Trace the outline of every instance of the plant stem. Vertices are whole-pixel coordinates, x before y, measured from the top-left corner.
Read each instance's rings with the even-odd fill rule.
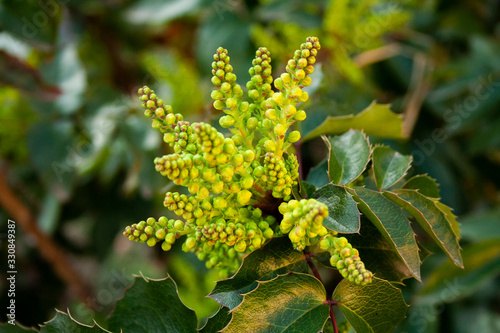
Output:
[[[329,302],[329,307],[330,317],[334,331],[334,333],[338,333],[338,330],[335,318],[333,309],[333,305],[330,303]]]
[[[32,237],[41,257],[45,259],[50,265],[56,274],[69,288],[79,299],[92,309],[95,309],[95,304],[92,297],[91,288],[83,278],[71,259],[61,247],[48,235],[39,229],[34,213],[30,210],[16,193],[10,186],[7,180],[7,175],[8,171],[6,167],[0,167],[0,204],[8,214],[10,214],[27,236]]]
[[[303,252],[307,263],[313,274],[323,285],[326,288],[318,271],[314,263],[311,258],[310,252],[308,250],[304,250]],[[331,299],[327,298],[326,303],[328,304],[330,317],[334,331],[334,333],[338,333],[338,330],[334,314],[333,307],[335,305],[337,305],[337,302]]]

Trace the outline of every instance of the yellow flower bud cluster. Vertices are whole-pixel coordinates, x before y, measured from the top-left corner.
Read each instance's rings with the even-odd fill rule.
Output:
[[[295,200],[291,200],[288,202],[283,202],[279,207],[280,214],[283,214],[283,219],[280,224],[280,229],[283,234],[288,234],[293,246],[298,250],[302,250],[307,246],[311,245],[313,239],[328,233],[327,229],[323,226],[322,222],[328,215],[328,207],[324,204],[319,202],[314,199],[303,199],[299,201]]]
[[[223,275],[235,272],[242,255],[259,248],[277,233],[288,233],[296,249],[302,249],[327,231],[321,224],[328,212],[324,205],[312,200],[291,201],[293,187],[298,184],[299,166],[296,156],[286,150],[301,138],[298,130],[289,130],[293,124],[306,118],[305,112],[297,108],[299,103],[307,101],[308,94],[302,89],[310,84],[310,77],[320,45],[317,38],[309,37],[288,63],[285,72],[273,82],[276,90],[272,89],[271,57],[268,49],[262,47],[257,50],[250,70],[251,80],[247,83],[248,101],[243,100],[243,90],[236,80],[227,50],[220,47],[216,51],[212,65],[212,82],[215,87],[211,94],[214,108],[223,112],[219,122],[226,136],[208,123],[188,123],[181,114],[175,114],[171,107],[158,98],[153,90],[145,86],[138,90],[146,116],[153,120],[152,126],[163,134],[163,140],[173,148],[174,153],[154,159],[156,170],[177,184],[186,187],[189,194],[169,192],[165,195],[164,206],[184,220],[150,219],[126,228],[124,234],[132,240],[146,242],[151,246],[162,240],[163,250],[169,250],[174,241],[180,237],[186,235],[182,248],[186,251],[195,253],[210,268],[219,268]],[[285,217],[279,226],[276,222],[275,215],[277,206]]]
[[[336,237],[336,233],[330,233],[323,236],[319,243],[320,248],[325,251],[329,251],[331,256],[330,260],[330,264],[338,269],[342,276],[352,282],[363,285],[372,282],[373,273],[365,268],[364,264],[359,257],[359,251],[350,244],[345,237]]]

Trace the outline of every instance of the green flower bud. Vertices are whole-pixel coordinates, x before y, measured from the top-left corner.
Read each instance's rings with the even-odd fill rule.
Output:
[[[214,100],[219,100],[223,98],[224,97],[222,93],[218,90],[213,90],[211,94],[211,98]]]
[[[298,121],[302,121],[306,119],[306,115],[305,111],[302,110],[298,111],[295,115],[295,119]]]
[[[163,242],[161,246],[161,247],[163,251],[168,251],[170,250],[172,246],[171,244],[167,242]]]
[[[253,117],[252,117],[247,120],[247,127],[249,130],[253,130],[254,129],[258,126],[259,122],[257,118]]]
[[[225,82],[221,84],[221,86],[220,90],[225,93],[229,92],[229,91],[231,88],[231,84],[227,82]]]
[[[245,251],[247,246],[245,241],[242,240],[240,241],[234,245],[234,249],[238,252],[240,252],[240,253]]]
[[[238,204],[243,205],[244,205],[248,204],[252,196],[252,194],[250,191],[246,190],[241,190],[237,195],[237,200]]]
[[[225,107],[225,103],[220,100],[215,100],[213,104],[215,109],[219,110],[223,110]]]
[[[244,152],[243,157],[245,162],[250,163],[254,160],[255,156],[255,155],[254,151],[250,150],[248,150]]]
[[[248,95],[251,99],[255,100],[259,100],[258,99],[260,95],[258,91],[259,90],[251,89],[253,90],[249,90]]]
[[[281,79],[282,78],[278,78],[276,79],[275,79],[274,83],[275,87],[279,90],[283,90],[283,83]]]
[[[277,118],[277,113],[275,109],[270,109],[265,112],[265,117],[270,120],[276,120]]]
[[[225,115],[219,119],[219,124],[224,128],[228,128],[234,124],[235,123],[235,119],[230,115]]]
[[[264,147],[266,151],[270,152],[274,152],[276,149],[276,145],[274,141],[270,140],[266,140],[264,143]]]
[[[237,106],[237,100],[233,98],[228,98],[226,101],[226,107],[231,110],[235,109]]]
[[[300,69],[295,72],[295,77],[299,80],[301,80],[305,78],[306,74],[304,70]]]
[[[289,74],[287,73],[282,73],[280,77],[283,83],[288,84],[291,82],[291,78]]]
[[[274,134],[278,136],[279,137],[284,136],[288,128],[285,125],[281,124],[277,124],[274,128]]]
[[[284,102],[284,97],[282,93],[278,92],[278,93],[273,94],[272,98],[273,102],[280,106],[282,106]]]
[[[301,136],[299,131],[292,131],[288,136],[288,140],[290,143],[294,143],[300,140]]]

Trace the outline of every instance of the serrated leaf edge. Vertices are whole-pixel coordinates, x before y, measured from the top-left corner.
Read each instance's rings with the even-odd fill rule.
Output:
[[[401,255],[397,248],[394,245],[394,249],[398,255],[402,260],[408,268],[413,277],[419,281],[420,282],[422,282],[421,278],[420,267],[421,263],[420,256],[418,260],[419,262],[418,272],[418,276],[413,273],[411,268],[408,265],[406,261]],[[358,204],[359,207],[359,201],[363,202],[363,203],[372,213],[372,214],[376,216],[376,215],[372,210],[362,199],[358,197],[354,188],[346,188],[349,192],[353,191],[354,192],[353,197]],[[413,238],[416,244],[417,244],[418,251],[417,255],[420,251],[419,247],[418,249],[418,244],[416,240],[416,236],[414,232],[413,234]],[[398,206],[398,207],[403,215],[403,209]],[[390,244],[394,244],[391,237],[391,239]],[[381,225],[383,225],[381,221],[379,220]],[[410,223],[409,219],[407,223]],[[367,218],[373,223],[368,217]],[[355,199],[356,197],[358,200]]]
[[[266,281],[255,281],[258,283],[257,287],[253,290],[241,295],[243,296],[243,301],[237,306],[228,312],[232,314],[236,309],[237,309],[241,306],[242,306],[245,301],[246,296],[247,296],[258,289],[261,285],[262,284],[269,283],[283,276],[294,274],[309,276],[313,278],[323,287],[325,296],[325,302],[327,298],[327,296],[326,289],[325,289],[323,284],[316,277],[312,275],[298,272],[293,272],[289,272],[284,274],[278,275],[274,278]],[[220,332],[224,332],[232,322],[234,318],[234,316],[233,315],[230,321]],[[328,319],[330,317],[326,317],[325,324]]]
[[[391,287],[397,290],[400,294],[403,301],[407,308],[407,309],[411,306],[407,304],[402,294],[402,290],[392,285],[391,282],[383,279],[377,278],[382,281],[388,282]],[[361,318],[366,325],[366,326],[370,327],[372,333],[373,332],[374,332],[364,319],[362,317],[358,316],[358,318]],[[351,309],[342,303],[338,302],[338,304],[343,306],[346,308]],[[337,287],[336,287],[332,293],[332,299],[334,294]],[[339,310],[343,313],[341,309],[339,306]],[[405,316],[403,319],[406,318],[406,313]],[[351,311],[355,313],[355,312],[351,310]],[[346,319],[347,321],[347,318]],[[354,330],[354,327],[353,328]]]
[[[329,183],[321,187],[316,189],[316,190],[311,196],[311,198],[315,198],[317,192],[322,188],[327,186],[331,184],[331,185],[343,188],[345,191],[347,195],[349,195],[352,200],[356,203],[356,207],[358,211],[358,227],[356,231],[354,232],[348,232],[336,230],[326,227],[323,223],[323,225],[326,229],[334,231],[343,234],[352,234],[359,233],[361,226],[361,213],[357,207],[357,203],[353,196],[348,189],[349,188],[345,185],[338,185],[333,183]]]
[[[364,132],[363,130],[352,129],[342,134],[343,135],[352,131],[353,132],[360,132],[368,146],[369,150],[369,155],[365,164],[358,175],[352,180],[349,183],[341,184],[342,180],[343,172],[345,168],[342,168],[342,173],[338,184],[334,183],[331,178],[330,175],[330,161],[332,148],[331,147],[331,143],[328,138],[324,135],[323,134],[322,139],[326,142],[324,143],[328,142],[327,147],[329,149],[327,158],[328,160],[327,171],[330,182],[334,184],[339,186],[346,185],[354,181],[361,176],[366,169],[372,157],[372,147],[367,136]]]
[[[96,328],[102,329],[104,332],[113,333],[103,328],[93,319],[94,325],[92,326],[87,325],[79,322],[72,317],[69,309],[67,309],[67,313],[63,311],[56,309],[56,314],[51,320],[47,321],[42,324],[38,325],[42,328],[45,327],[50,323],[55,320],[58,314],[66,316],[68,316],[71,321],[80,326],[88,328]]]
[[[410,188],[406,188],[407,183],[411,181],[413,179],[419,177],[425,176],[432,180],[435,183],[438,190],[440,193],[440,185],[437,181],[437,180],[432,177],[429,176],[428,173],[424,173],[426,174],[419,174],[412,177],[406,180],[407,181],[403,184],[402,189],[406,189],[410,190]],[[428,196],[429,198],[438,199],[439,201],[439,197],[436,197],[438,198]],[[413,189],[416,190],[423,195],[418,189]]]
[[[374,161],[373,156],[374,158],[374,153],[375,149],[380,148],[387,148],[402,156],[407,156],[409,157],[409,161],[408,165],[406,169],[403,173],[401,177],[400,177],[395,181],[392,184],[384,186],[380,186],[380,188],[375,176],[375,172],[373,173],[375,180],[376,185],[379,192],[386,189],[391,187],[392,185],[396,184],[404,178],[407,174],[412,165],[413,160],[413,156],[411,155],[406,155],[402,154],[395,150],[394,150],[388,146],[381,144],[373,146],[373,147],[371,151],[371,157],[372,161]],[[374,172],[375,167],[375,163],[372,163],[372,168]],[[384,185],[385,184],[380,184],[380,185]],[[392,159],[391,162],[392,164]]]
[[[442,211],[436,203],[435,199],[427,197],[422,194],[417,190],[411,189],[403,189],[404,191],[408,191],[417,193],[422,196],[431,200],[436,208],[441,211],[451,230],[454,236],[458,246],[459,254],[461,249],[459,239],[456,235],[449,220],[448,220],[446,216],[446,212]],[[437,242],[439,246],[455,264],[459,267],[464,268],[463,263],[461,256],[459,257],[460,261],[458,262],[451,256],[443,243],[434,232],[433,228],[429,225],[433,240]],[[399,204],[390,198],[387,194],[397,196],[401,200],[413,207],[426,222],[428,224],[426,216],[424,216],[422,212],[415,207],[412,203],[399,197],[398,194],[391,191],[384,190],[382,193],[385,197],[399,205]],[[400,206],[404,210],[409,214],[415,218],[420,225],[420,223],[417,218],[413,215],[407,210]]]
[[[255,252],[264,250],[265,246],[269,244],[271,240],[269,240],[260,248],[253,251],[249,253],[244,256],[240,265],[237,271],[229,278],[217,281],[218,282],[233,280],[240,271],[242,268],[245,262],[245,260],[250,254]],[[214,291],[217,286],[217,284],[216,284],[211,292],[206,296],[204,297],[208,297],[214,299],[210,296],[212,296]],[[283,236],[275,237],[273,239],[279,238],[283,238],[287,237],[284,234]],[[239,290],[233,290],[231,291],[226,291],[223,293],[228,292],[234,292]],[[289,264],[279,268],[282,268],[291,265]],[[259,282],[259,280],[255,280],[255,281],[251,283],[258,282]],[[295,261],[297,262],[290,263],[293,264],[300,261]],[[251,284],[244,286],[243,288],[248,286]],[[270,281],[274,279],[269,280]],[[304,260],[306,259],[301,259]],[[242,295],[244,294],[239,294]]]

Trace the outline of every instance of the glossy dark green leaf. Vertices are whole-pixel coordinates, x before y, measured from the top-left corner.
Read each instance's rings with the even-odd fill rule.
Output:
[[[410,167],[412,158],[408,155],[403,155],[396,151],[395,151],[388,147],[384,146],[378,146],[373,149],[372,155],[373,165],[373,170],[377,187],[379,190],[388,188],[401,179],[406,173]]]
[[[361,211],[376,227],[393,248],[415,278],[420,281],[420,261],[418,251],[418,246],[415,240],[415,235],[408,220],[399,206],[386,198],[381,193],[364,188],[348,189],[353,195],[354,199],[358,201],[358,207]]]
[[[354,130],[349,130],[348,132],[342,135],[330,138],[324,141],[329,147],[328,171],[330,179],[334,184],[343,185],[348,184],[353,181],[363,173],[370,158],[370,146],[366,137],[362,132]]]
[[[310,196],[310,198],[314,198],[318,201],[328,205],[329,216],[323,221],[323,225],[327,228],[342,233],[355,233],[359,231],[360,225],[360,213],[355,202],[350,193],[348,193],[344,187],[331,184],[327,184],[319,189]]]
[[[244,258],[242,264],[236,274],[232,277],[218,282],[209,296],[222,305],[232,309],[238,305],[243,299],[242,293],[251,291],[255,282],[269,276],[273,277],[279,274],[287,273],[289,271],[308,272],[308,266],[304,259],[303,253],[293,249],[290,240],[286,237],[280,237],[272,240],[260,249],[253,252]]]
[[[403,188],[408,189],[413,189],[417,190],[422,194],[428,197],[435,198],[440,198],[439,187],[435,179],[432,178],[427,175],[416,175],[408,180],[403,186]]]
[[[372,282],[364,286],[358,285],[345,279],[337,286],[333,294],[333,299],[339,303],[339,308],[352,326],[356,332],[363,332],[384,333],[391,332],[405,317],[408,307],[404,300],[400,289],[393,286],[387,281],[374,277]]]
[[[214,315],[208,318],[207,323],[198,331],[201,333],[211,333],[218,332],[228,325],[232,317],[232,315],[227,307],[221,307]]]
[[[324,186],[324,185],[329,183],[330,181],[328,174],[328,158],[326,158],[317,165],[310,169],[306,180],[311,184],[318,187]]]
[[[260,283],[255,290],[245,295],[242,303],[232,311],[233,317],[227,328],[222,331],[227,333],[254,332],[288,332],[315,333],[321,331],[325,322],[329,317],[329,307],[326,303],[326,292],[321,282],[311,275],[299,273],[290,273],[285,275],[281,275],[272,280]]]
[[[432,238],[438,245],[450,258],[458,267],[463,267],[458,239],[453,230],[451,225],[447,219],[445,213],[436,205],[436,201],[423,195],[417,191],[413,190],[396,190],[392,192],[384,191],[383,194],[401,207],[417,220],[420,225]]]
[[[361,218],[361,228],[359,234],[345,235],[351,245],[359,251],[359,254],[367,269],[374,273],[376,277],[387,281],[400,283],[405,279],[413,277],[408,268],[400,258],[389,242],[385,239],[374,225],[365,218]],[[430,254],[426,250],[419,251],[421,262]]]
[[[500,242],[496,239],[468,245],[462,250],[464,269],[460,268],[448,261],[444,263],[431,273],[419,295],[417,303],[448,303],[473,293],[487,282],[500,273]]]
[[[46,323],[42,326],[40,332],[43,333],[59,333],[63,332],[82,333],[105,332],[110,332],[105,330],[95,323],[93,326],[88,326],[80,323],[73,319],[70,315],[60,311],[57,311],[56,315],[53,319]]]
[[[184,305],[180,299],[177,291],[177,287],[173,279],[169,277],[159,280],[155,280],[137,276],[132,286],[126,290],[124,298],[118,302],[115,309],[109,319],[109,328],[113,331],[118,332],[122,331],[127,332],[196,332],[197,320],[195,312]]]
[[[461,232],[460,227],[455,215],[453,213],[451,207],[448,206],[439,201],[435,201],[437,207],[444,213],[447,220],[450,223],[451,227],[455,234],[457,238],[460,238]]]
[[[307,198],[311,196],[315,191],[316,193],[317,188],[316,186],[305,181],[300,181],[301,191],[302,198]]]
[[[401,116],[392,112],[389,105],[372,103],[369,106],[357,115],[353,115],[332,117],[330,116],[325,119],[323,123],[308,133],[304,135],[303,140],[306,141],[319,136],[324,135],[341,134],[353,129],[363,130],[368,135],[387,138],[400,139],[405,138],[402,129],[402,120]]]

